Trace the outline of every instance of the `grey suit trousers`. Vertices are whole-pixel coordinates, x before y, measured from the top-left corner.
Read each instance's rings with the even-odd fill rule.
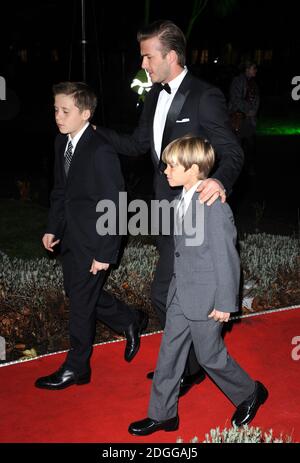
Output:
[[[180,381],[190,347],[193,342],[198,361],[210,377],[236,406],[238,405],[254,392],[255,382],[237,363],[228,353],[221,334],[223,324],[212,319],[205,321],[191,321],[184,315],[178,302],[176,291],[167,312],[167,318],[152,386],[150,401],[148,411],[148,417],[159,421],[169,419],[177,415],[177,409]]]

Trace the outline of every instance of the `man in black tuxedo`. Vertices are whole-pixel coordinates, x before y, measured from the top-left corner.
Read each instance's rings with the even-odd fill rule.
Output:
[[[202,182],[197,190],[200,194],[200,200],[210,205],[220,196],[223,203],[224,202],[240,172],[243,164],[243,153],[230,127],[224,95],[219,89],[204,81],[194,77],[185,66],[185,55],[186,41],[183,33],[172,21],[162,20],[153,23],[138,31],[138,38],[142,60],[142,68],[148,72],[153,85],[146,97],[139,123],[132,135],[123,135],[105,128],[97,127],[97,131],[107,138],[118,153],[135,156],[150,151],[154,167],[154,185],[155,199],[172,201],[179,193],[180,189],[170,187],[163,172],[165,167],[161,159],[162,150],[172,141],[187,134],[198,136],[208,139],[216,152],[217,161],[216,168],[211,177]],[[157,241],[160,256],[151,289],[151,299],[164,328],[166,318],[166,300],[173,269],[174,248],[171,229],[170,235],[159,235]],[[181,381],[180,395],[186,393],[194,384],[202,381],[205,376],[196,359],[193,349],[191,349],[184,374]],[[147,377],[153,377],[152,371]]]
[[[61,241],[61,248],[65,289],[70,301],[70,349],[63,365],[53,374],[38,379],[35,383],[36,387],[48,389],[63,389],[74,384],[85,384],[89,382],[91,374],[90,363],[96,320],[98,318],[119,333],[124,332],[127,339],[125,358],[129,362],[139,350],[141,332],[147,326],[148,316],[141,311],[134,310],[105,292],[102,288],[106,279],[108,268],[117,262],[121,239],[120,235],[104,234],[105,230],[96,229],[97,221],[102,214],[95,210],[100,200],[110,200],[115,204],[118,212],[119,192],[125,189],[119,161],[114,149],[98,134],[93,130],[89,123],[97,104],[97,97],[85,83],[64,82],[54,86],[55,108],[55,119],[60,132],[55,140],[55,183],[51,195],[51,204],[46,234],[42,240],[45,248],[53,253],[53,247]],[[118,226],[118,217],[114,215],[112,218]]]

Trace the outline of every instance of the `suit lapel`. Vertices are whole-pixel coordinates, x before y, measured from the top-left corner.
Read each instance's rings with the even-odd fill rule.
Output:
[[[68,139],[67,135],[61,135],[61,137],[59,145],[57,149],[58,149],[58,154],[59,158],[60,166],[59,166],[63,173],[63,177],[65,181],[67,180],[66,173],[65,175],[64,160],[64,154],[66,147]]]
[[[149,118],[151,122],[151,134],[150,138],[151,152],[152,159],[155,165],[158,165],[159,161],[158,157],[155,150],[154,139],[154,120],[155,112],[159,95],[160,93],[160,86],[154,83],[155,87],[153,98],[153,102],[150,113]]]
[[[171,140],[171,135],[172,131],[176,125],[176,120],[177,120],[183,106],[190,91],[190,85],[192,78],[191,74],[187,73],[178,89],[170,107],[167,117],[165,126],[163,134],[161,150],[159,164],[159,169],[162,173],[166,167],[161,158],[163,150],[168,144]]]
[[[161,153],[162,153],[164,149],[170,141],[172,129],[173,129],[175,125],[182,108],[190,91],[190,84],[192,77],[189,73],[187,73],[178,89],[170,107],[167,117],[163,135]]]
[[[76,171],[76,166],[79,165],[80,160],[82,156],[85,156],[85,147],[90,137],[92,132],[90,132],[94,129],[90,126],[86,128],[86,129],[83,133],[78,142],[74,151],[67,178],[68,181],[71,177],[73,172]]]

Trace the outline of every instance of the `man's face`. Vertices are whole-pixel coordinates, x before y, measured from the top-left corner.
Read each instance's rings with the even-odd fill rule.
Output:
[[[257,67],[255,65],[251,65],[250,67],[246,69],[246,74],[248,78],[251,78],[256,76],[257,71]]]
[[[163,57],[161,44],[157,36],[149,39],[140,42],[140,51],[142,58],[142,63],[141,67],[146,70],[149,74],[152,83],[162,83],[167,82],[171,74],[170,61],[170,53],[167,53],[165,57]]]
[[[83,110],[81,113],[77,106],[75,106],[74,100],[72,96],[63,94],[59,94],[55,96],[54,109],[55,107],[55,120],[59,130],[63,134],[69,134],[73,138],[83,127],[89,118],[90,116],[90,110]]]

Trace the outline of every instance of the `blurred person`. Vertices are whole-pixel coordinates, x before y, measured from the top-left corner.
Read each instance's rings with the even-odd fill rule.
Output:
[[[241,66],[242,72],[232,80],[230,87],[229,104],[229,112],[231,117],[233,128],[243,149],[245,157],[245,169],[247,173],[254,175],[256,143],[256,135],[257,115],[260,103],[259,89],[256,81],[257,67],[255,62],[248,60]]]

